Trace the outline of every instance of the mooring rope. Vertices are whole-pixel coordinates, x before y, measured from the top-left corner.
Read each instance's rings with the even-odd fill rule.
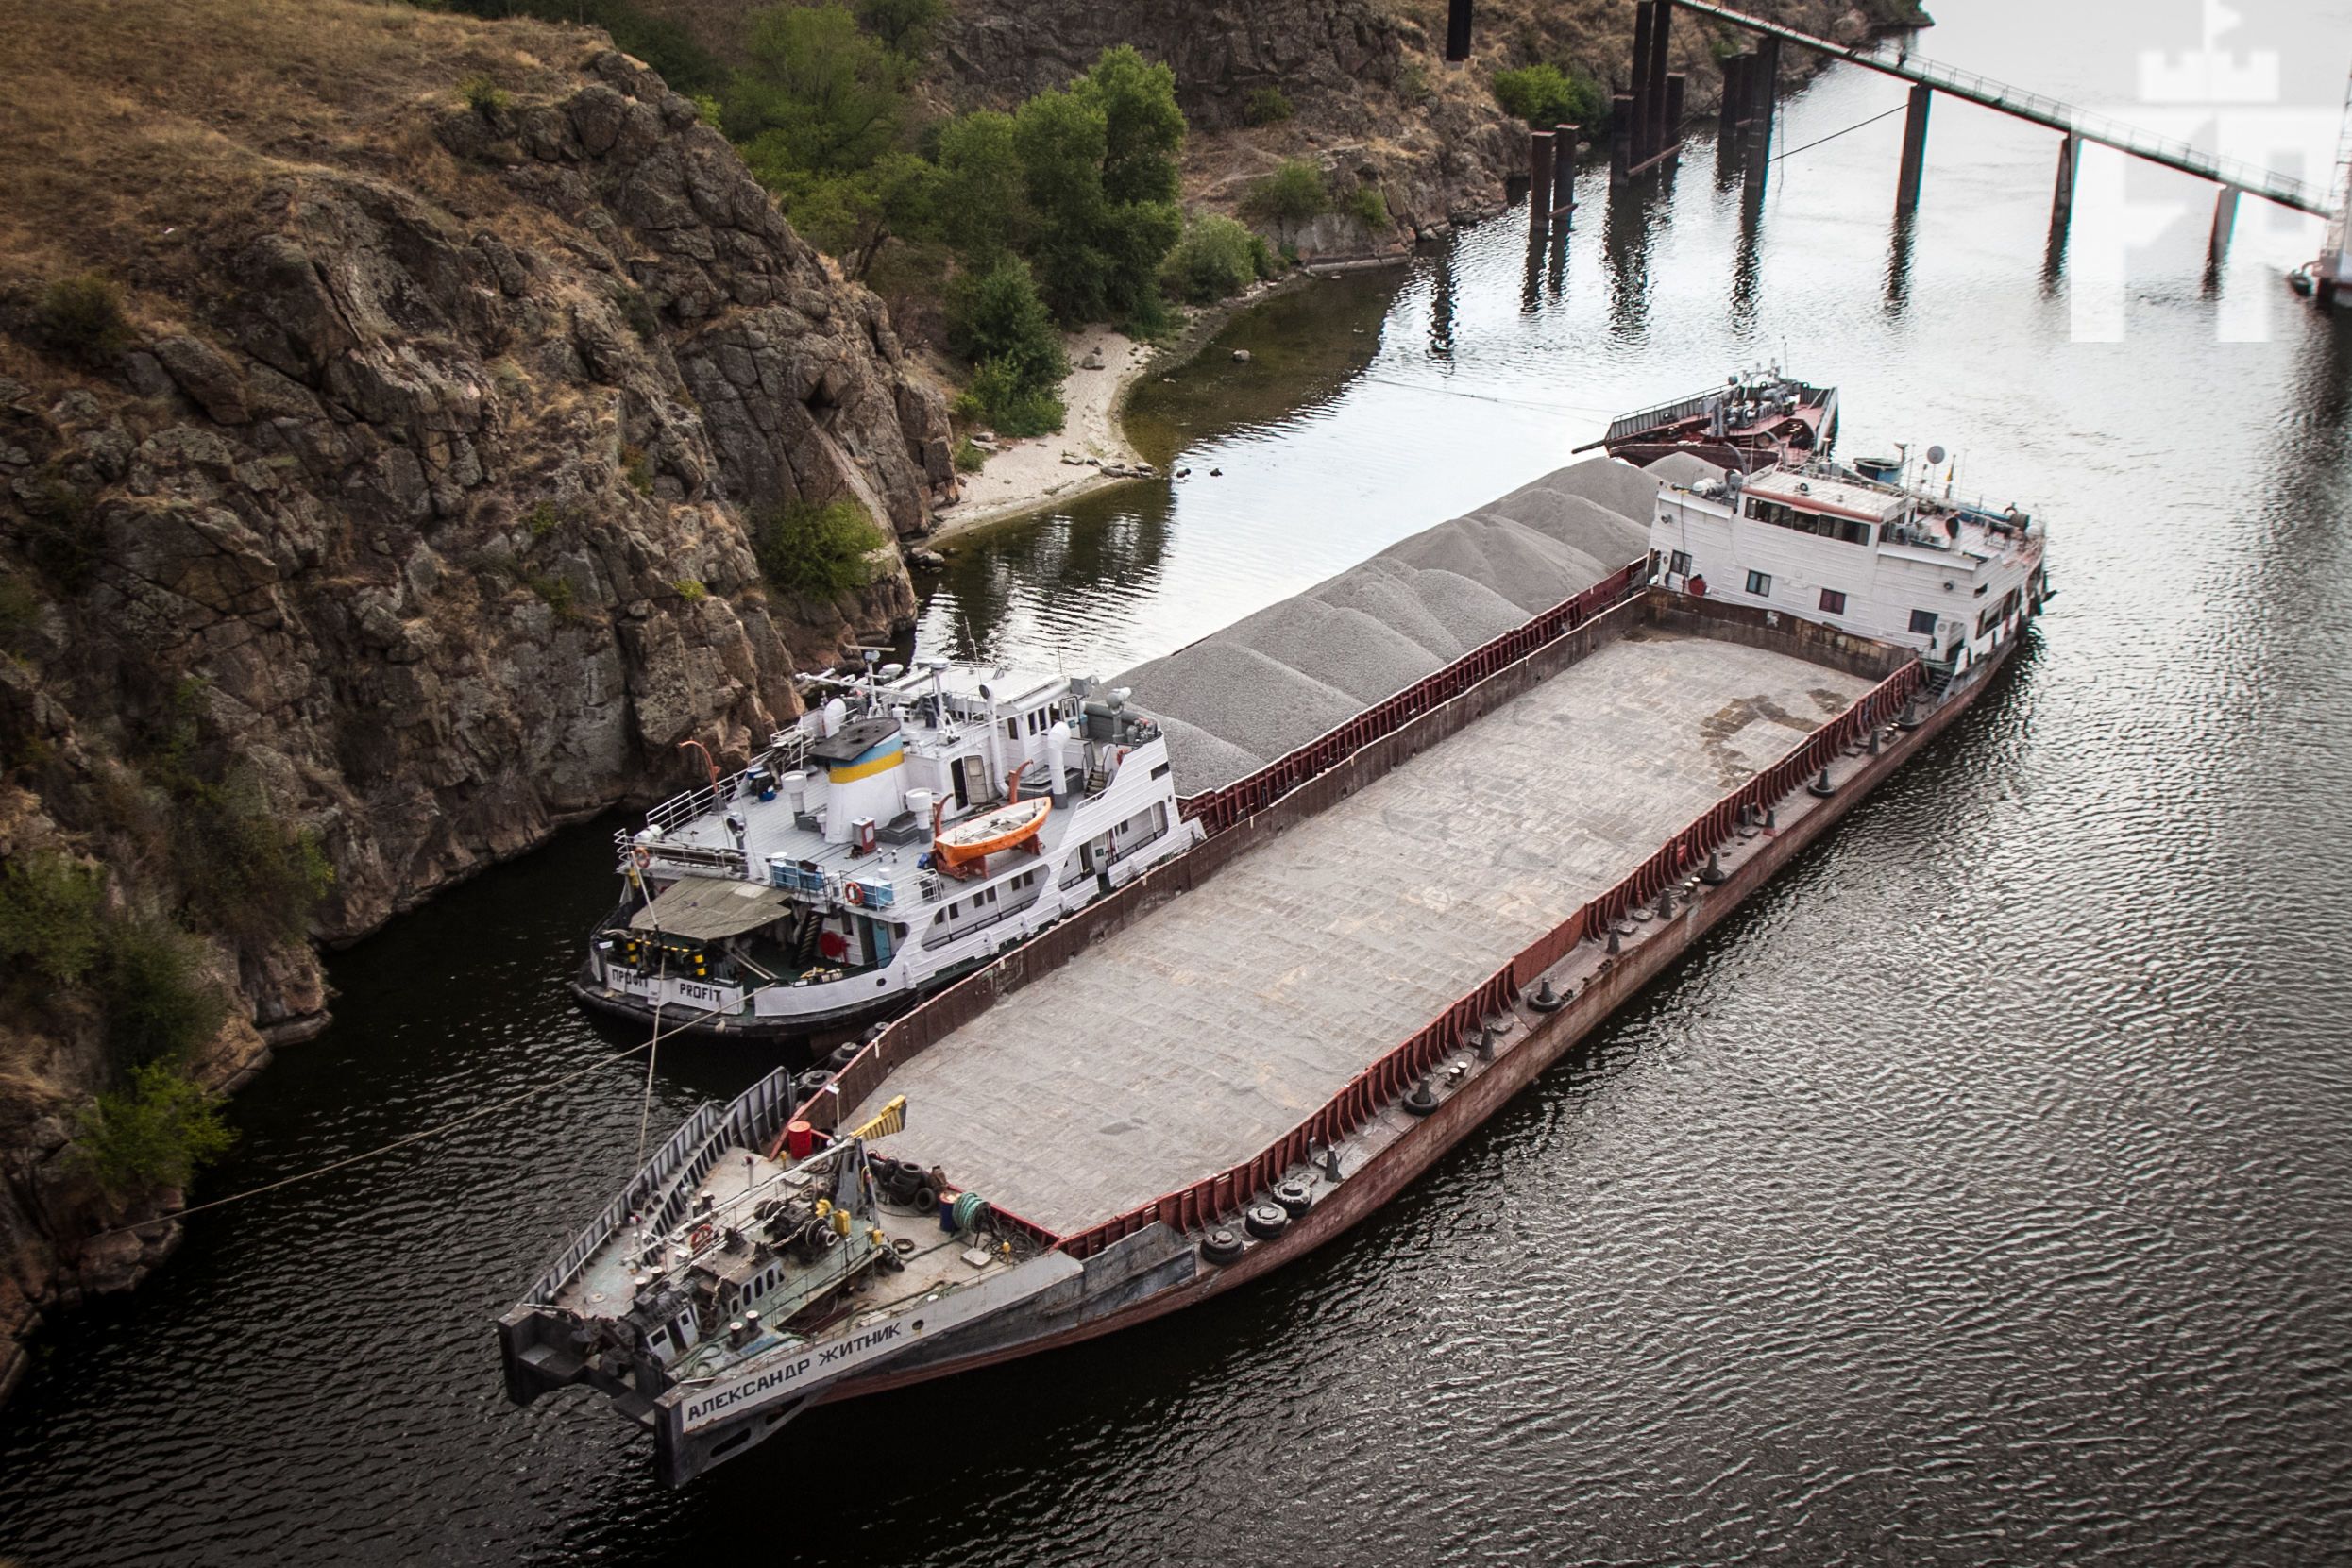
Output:
[[[657,979],[652,1035],[647,1045],[646,1071],[641,1100],[636,1155],[634,1168],[642,1168],[650,1116],[651,1097],[654,1080],[658,1043],[662,1037],[662,1022],[666,1001],[666,984],[668,949],[665,942]],[[651,934],[658,936],[660,931],[656,927]]]
[[[1904,110],[1909,106],[1905,104],[1898,104],[1894,108],[1806,143],[1784,151],[1773,156],[1771,161],[1780,162],[1802,152],[1809,150]]]
[[[408,1146],[441,1136],[486,1117],[546,1096],[642,1053],[651,1054],[663,1039],[685,1031],[720,1010],[710,1006],[671,1028],[660,1029],[647,1041],[599,1060],[549,1083],[535,1085],[508,1097],[492,1102],[448,1121],[402,1137],[370,1150],[150,1219],[89,1233],[87,1239],[143,1230],[152,1225],[185,1219],[373,1160]],[[745,1001],[787,982],[780,978],[746,992]],[[638,1164],[642,1165],[643,1117],[641,1113],[640,1154]]]

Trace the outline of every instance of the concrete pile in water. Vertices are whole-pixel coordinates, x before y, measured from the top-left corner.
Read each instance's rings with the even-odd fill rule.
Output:
[[[1163,658],[1138,666],[1109,683],[1131,688],[1136,704],[1165,721],[1179,792],[1197,795],[1244,776],[1592,584],[1644,553],[1660,478],[1608,458],[1594,458],[1547,475],[1478,510],[1413,535],[1354,567]]]

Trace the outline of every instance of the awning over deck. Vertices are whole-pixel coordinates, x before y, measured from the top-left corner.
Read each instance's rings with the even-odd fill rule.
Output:
[[[747,932],[776,919],[789,902],[786,890],[753,883],[716,878],[684,877],[634,915],[629,924],[633,931],[654,933],[699,941],[712,941]]]

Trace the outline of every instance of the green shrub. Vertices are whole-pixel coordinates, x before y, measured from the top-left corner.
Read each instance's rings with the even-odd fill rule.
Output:
[[[1261,238],[1232,218],[1210,214],[1192,221],[1163,267],[1163,284],[1174,296],[1194,303],[1209,303],[1239,293],[1259,278],[1272,276],[1276,260]]]
[[[691,577],[674,581],[672,587],[682,599],[689,604],[701,602],[708,597],[708,588],[700,581]]]
[[[626,324],[640,340],[650,341],[655,337],[660,326],[658,312],[646,295],[636,287],[624,283],[616,283],[611,289],[611,298]]]
[[[987,424],[1002,434],[1016,437],[1042,435],[1061,430],[1066,418],[1066,405],[1053,390],[1027,385],[1020,372],[1003,360],[983,361],[966,389],[956,399],[955,412],[967,420]]]
[[[104,557],[94,520],[94,503],[90,492],[53,472],[35,481],[32,496],[24,503],[30,524],[25,536],[26,550],[33,563],[69,592],[78,592],[93,583]]]
[[[460,84],[460,91],[469,108],[483,118],[494,118],[511,106],[511,96],[488,76],[477,75]]]
[[[1244,122],[1252,127],[1291,121],[1295,113],[1291,102],[1278,87],[1269,85],[1258,89],[1251,93],[1245,102],[1243,113]]]
[[[38,621],[42,605],[41,598],[30,582],[22,576],[12,573],[0,573],[0,647],[10,646]]]
[[[524,581],[536,596],[549,605],[559,622],[573,623],[584,617],[572,583],[568,579],[540,574],[531,574]]]
[[[859,24],[897,55],[910,61],[918,60],[925,54],[932,34],[946,12],[944,0],[858,0],[855,13]]]
[[[1537,129],[1548,129],[1561,123],[1575,123],[1589,130],[1606,122],[1610,101],[1601,87],[1581,72],[1565,72],[1547,61],[1532,65],[1496,73],[1492,84],[1497,100],[1509,112]]]
[[[1350,194],[1345,204],[1346,210],[1366,229],[1376,235],[1386,231],[1391,226],[1390,213],[1382,192],[1376,185],[1360,185]]]
[[[988,454],[969,438],[959,439],[954,450],[953,461],[957,471],[964,473],[977,473],[984,467]]]
[[[653,488],[651,466],[647,453],[639,447],[625,444],[620,447],[619,456],[622,476],[632,488],[643,495],[651,496]]]
[[[100,950],[102,931],[103,873],[54,851],[16,858],[0,876],[0,958],[25,967],[54,982],[70,985],[81,980]]]
[[[56,280],[44,288],[35,306],[35,326],[46,346],[86,364],[101,365],[130,346],[134,336],[115,283],[95,272]]]
[[[1311,162],[1296,160],[1285,161],[1272,173],[1252,183],[1244,198],[1244,208],[1259,217],[1279,222],[1305,221],[1329,210],[1329,196],[1319,169]]]
[[[123,1196],[158,1187],[183,1187],[200,1168],[218,1158],[230,1146],[234,1137],[220,1118],[217,1100],[174,1065],[157,1061],[132,1070],[123,1089],[102,1095],[79,1118],[75,1139],[85,1167],[108,1191]]]
[[[1432,92],[1427,69],[1418,59],[1408,59],[1400,68],[1395,81],[1395,89],[1400,100],[1410,105],[1418,105],[1428,100]]]
[[[1061,339],[1026,263],[1007,255],[981,273],[959,279],[951,292],[949,310],[949,343],[953,351],[975,362],[997,362],[1012,373],[1023,390],[1058,388],[1070,370]]]
[[[200,949],[193,936],[161,919],[110,921],[106,929],[103,958],[94,968],[92,984],[105,1010],[108,1049],[116,1066],[135,1071],[152,1063],[181,1058],[212,1037],[227,1016],[226,999],[202,971]]]
[[[541,500],[522,518],[533,539],[544,539],[559,526],[562,520],[559,511],[551,500]]]
[[[257,782],[245,775],[220,784],[194,784],[178,802],[177,836],[186,851],[176,858],[190,910],[201,927],[254,942],[295,942],[306,937],[311,915],[334,883],[333,870],[314,832],[284,824],[269,810]]]
[[[888,541],[857,503],[845,499],[822,505],[802,502],[769,511],[753,520],[751,544],[764,576],[779,589],[815,596],[828,596],[866,585],[871,575],[867,556]]]

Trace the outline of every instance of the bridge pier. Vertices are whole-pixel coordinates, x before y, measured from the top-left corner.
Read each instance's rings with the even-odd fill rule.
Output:
[[[2207,271],[2209,278],[2218,274],[2225,261],[2233,233],[2240,194],[2239,187],[2225,184],[2218,191],[2208,241]]]
[[[1775,35],[1763,38],[1753,63],[1743,71],[1743,84],[1748,91],[1747,109],[1749,134],[1758,166],[1768,160],[1777,109],[1779,40]]]
[[[2071,225],[2071,211],[2079,172],[2081,139],[2070,131],[2062,139],[2058,157],[2050,224],[2049,249],[2054,258],[2064,250]]]
[[[1916,211],[1921,184],[1926,130],[1933,90],[1923,82],[1911,88],[1906,116],[1896,201],[1896,213],[1906,216]]]
[[[1742,53],[1727,57],[1722,62],[1723,80],[1721,100],[1718,111],[1718,147],[1728,147],[1745,122],[1745,71],[1752,64],[1753,55]]]
[[[1447,41],[1445,58],[1448,62],[1461,62],[1467,59],[1470,52],[1472,13],[1472,0],[1448,0]]]
[[[1628,179],[1633,167],[1634,96],[1627,93],[1613,93],[1610,120],[1611,153],[1611,186],[1613,191]]]

